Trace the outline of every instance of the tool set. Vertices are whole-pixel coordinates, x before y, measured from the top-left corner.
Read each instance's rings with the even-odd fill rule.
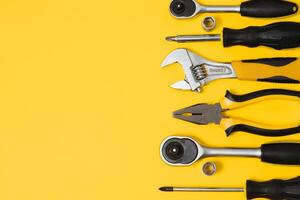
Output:
[[[300,45],[300,23],[292,22],[280,22],[262,26],[252,26],[242,29],[236,30],[228,28],[223,28],[223,46],[228,47],[238,45],[246,46],[248,47],[267,46],[279,50],[283,49],[299,47]],[[207,41],[218,41],[222,40],[220,34],[206,34],[202,35],[186,35],[172,36],[166,37],[166,41],[186,42]]]
[[[227,62],[218,62],[207,60],[187,49],[176,49],[167,56],[162,63],[162,67],[176,63],[181,64],[185,75],[184,79],[170,86],[176,89],[196,91],[200,92],[205,84],[217,79],[237,78],[241,80],[296,84],[300,83],[300,64],[299,59],[294,57],[262,58],[254,60],[247,60]],[[235,132],[245,132],[261,136],[275,137],[292,135],[300,132],[300,125],[296,124],[292,127],[282,129],[275,125],[268,125],[241,117],[230,116],[230,111],[252,104],[269,99],[286,99],[299,101],[300,91],[276,88],[255,91],[240,95],[227,91],[224,98],[221,102],[213,104],[202,103],[178,110],[172,114],[175,118],[201,125],[206,125],[212,123],[220,125],[228,136]],[[163,141],[160,147],[160,154],[163,161],[171,166],[184,166],[191,165],[202,158],[223,156],[260,158],[262,162],[289,165],[300,165],[300,143],[274,143],[264,144],[257,148],[213,148],[202,145],[191,137],[171,136]],[[287,21],[289,22],[278,22],[263,26],[251,26],[241,29],[224,28],[222,34],[184,35],[166,37],[168,41],[184,42],[207,41],[222,41],[224,47],[239,45],[250,47],[266,46],[278,50],[300,47],[300,23]],[[295,14],[298,10],[297,4],[288,1],[278,0],[249,0],[244,2],[239,6],[205,6],[200,4],[195,0],[171,0],[170,11],[175,18],[191,18],[200,13],[227,12],[238,12],[243,16],[262,18],[280,17]],[[247,199],[266,198],[273,200],[300,200],[300,177],[288,180],[275,179],[264,182],[247,181],[246,188],[216,188],[180,187],[162,187],[158,189],[167,192],[179,191],[184,192],[242,192],[246,191]],[[204,31],[211,31],[217,25],[214,16],[207,16],[201,21]],[[217,168],[215,162],[206,162],[201,169],[204,175],[211,176],[216,173]]]

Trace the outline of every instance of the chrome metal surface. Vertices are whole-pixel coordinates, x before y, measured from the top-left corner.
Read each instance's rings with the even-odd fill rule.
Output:
[[[211,148],[203,146],[192,138],[188,137],[180,136],[170,136],[165,139],[162,143],[160,147],[160,153],[162,160],[166,163],[170,165],[176,166],[178,165],[182,166],[191,165],[201,158],[209,157],[222,156],[243,157],[253,157],[260,158],[262,153],[260,148]],[[164,157],[162,152],[162,148],[164,144],[165,143],[169,140],[174,138],[183,139],[187,139],[193,141],[197,147],[198,151],[197,157],[191,162],[186,164],[180,163],[176,163],[176,164],[168,162]]]
[[[173,187],[173,191],[184,192],[244,192],[244,189],[242,188],[200,188],[184,187]]]
[[[190,51],[186,49],[176,49],[169,54],[164,60],[161,65],[161,68],[174,63],[178,63],[182,65],[185,75],[185,81],[190,85],[190,89],[194,91],[201,91],[201,87],[206,84],[216,79],[227,78],[236,78],[236,74],[231,64],[229,63],[222,63],[210,61],[205,59]],[[184,90],[188,87],[184,86],[183,88],[179,88]]]
[[[200,35],[186,35],[170,36],[166,37],[167,42],[168,41],[172,41],[181,43],[188,42],[208,41],[220,41],[221,39],[221,35],[219,34],[204,34]]]
[[[230,12],[239,13],[240,11],[240,6],[212,6],[202,5],[196,1],[195,0],[191,0],[195,3],[196,8],[194,13],[190,16],[186,16],[180,17],[181,16],[176,16],[171,13],[174,17],[179,18],[191,18],[198,14],[203,13],[214,13],[223,12],[227,13]]]
[[[259,148],[248,149],[244,148],[208,148],[204,147],[204,155],[203,153],[202,157],[223,156],[227,156],[242,157],[255,157],[260,158],[261,156],[261,149]]]

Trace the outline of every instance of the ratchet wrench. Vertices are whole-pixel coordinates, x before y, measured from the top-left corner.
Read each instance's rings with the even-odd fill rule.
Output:
[[[260,158],[264,162],[276,164],[299,165],[300,163],[300,143],[280,143],[264,144],[259,148],[211,148],[203,146],[190,137],[171,136],[165,139],[161,145],[160,150],[161,157],[164,162],[170,165],[186,165],[184,166],[190,165],[194,163],[198,160],[202,158],[216,156],[223,156],[246,157],[253,157]]]
[[[293,14],[297,12],[298,8],[296,4],[291,2],[279,0],[253,0],[244,2],[239,6],[205,6],[200,4],[194,0],[173,0],[170,5],[170,11],[173,16],[177,18],[191,18],[200,13],[211,12],[234,12],[239,13],[243,16],[262,18],[280,17]]]

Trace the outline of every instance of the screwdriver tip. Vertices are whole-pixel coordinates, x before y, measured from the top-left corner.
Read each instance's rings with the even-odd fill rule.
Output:
[[[160,191],[169,192],[173,192],[173,187],[160,187],[159,189]]]
[[[176,41],[176,38],[173,36],[169,36],[165,38],[167,42],[168,41]]]

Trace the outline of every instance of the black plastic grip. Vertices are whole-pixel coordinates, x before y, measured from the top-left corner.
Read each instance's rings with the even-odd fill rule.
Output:
[[[298,9],[297,4],[291,2],[278,0],[250,0],[252,1],[247,1],[242,3],[241,5],[240,12],[242,16],[256,17],[261,18],[265,18],[278,17],[290,15],[296,13]]]
[[[270,199],[273,200],[296,200],[300,199],[300,177],[296,177],[296,178],[285,180],[274,179],[269,181],[263,182],[259,182],[248,180],[246,185],[247,195],[247,199],[264,198]]]
[[[283,49],[299,47],[300,45],[300,23],[292,22],[279,22],[260,27],[258,26],[252,26],[242,29],[235,29],[223,28],[223,43],[224,47],[227,47],[237,45],[247,46],[248,47],[267,46],[278,50]]]
[[[230,127],[225,130],[227,136],[229,136],[235,132],[241,131],[257,135],[269,137],[278,137],[296,134],[299,133],[300,133],[300,126],[284,129],[273,129],[275,130],[261,128],[243,124],[237,124]]]
[[[277,164],[299,165],[300,165],[300,143],[275,143],[273,144],[265,144],[261,146],[261,152],[262,152],[261,156],[261,160],[264,162],[272,163]]]
[[[257,98],[265,96],[276,95],[282,95],[298,97],[300,98],[300,92],[298,91],[283,89],[263,89],[265,90],[261,90],[245,94],[241,95],[238,95],[234,94],[227,90],[225,96],[225,97],[231,101],[238,102],[243,102],[251,100]]]

